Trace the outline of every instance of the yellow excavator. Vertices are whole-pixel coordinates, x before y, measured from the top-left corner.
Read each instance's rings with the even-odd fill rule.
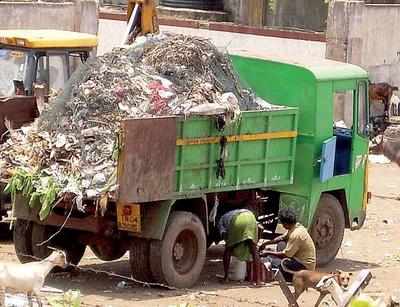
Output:
[[[159,27],[157,13],[155,5],[153,0],[129,0],[128,3],[127,16],[127,20],[128,24],[126,32],[123,38],[122,44],[130,44],[139,36],[143,36],[149,34],[154,34],[159,32]]]

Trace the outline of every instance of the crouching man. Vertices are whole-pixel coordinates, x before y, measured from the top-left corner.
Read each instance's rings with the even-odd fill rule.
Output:
[[[292,281],[292,275],[284,270],[281,265],[281,261],[285,258],[289,258],[285,262],[285,267],[290,270],[294,271],[307,270],[315,270],[316,264],[316,250],[313,241],[306,228],[299,223],[297,223],[296,215],[293,209],[289,208],[285,208],[280,210],[278,215],[279,221],[287,231],[285,234],[265,243],[260,246],[261,257],[266,257],[268,262],[270,262],[273,268],[279,268],[287,281]],[[277,251],[264,251],[265,246],[277,244]]]
[[[225,248],[223,260],[224,268],[224,280],[227,281],[229,268],[232,255],[238,258],[239,260],[248,262],[253,261],[256,276],[257,276],[256,285],[261,284],[260,277],[260,260],[257,248],[258,236],[258,230],[256,217],[250,210],[244,209],[236,209],[238,210],[233,210],[226,213],[221,217],[218,223],[218,229],[221,236],[225,241]]]

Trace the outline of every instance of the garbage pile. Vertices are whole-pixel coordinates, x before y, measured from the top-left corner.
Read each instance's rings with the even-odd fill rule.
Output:
[[[272,107],[240,86],[228,58],[217,50],[208,40],[184,35],[173,35],[139,39],[133,46],[126,49],[122,48],[83,63],[72,76],[63,93],[51,102],[34,124],[16,131],[11,130],[8,141],[0,147],[0,178],[8,180],[12,176],[7,189],[14,194],[19,190],[31,199],[31,205],[38,199],[44,208],[40,218],[45,218],[55,200],[66,193],[73,194],[78,207],[83,210],[82,199],[86,197],[95,199],[107,193],[116,191],[116,169],[119,150],[119,132],[121,120],[129,118],[139,118],[169,115],[180,115],[184,116],[199,115],[224,114],[227,123],[238,120],[241,110],[258,109]]]

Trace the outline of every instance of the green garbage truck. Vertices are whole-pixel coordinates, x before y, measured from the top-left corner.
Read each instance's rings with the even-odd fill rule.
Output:
[[[44,257],[50,253],[45,245],[37,246],[63,225],[63,231],[48,244],[64,248],[71,263],[79,263],[87,246],[101,259],[106,261],[118,259],[129,251],[132,276],[138,280],[159,282],[178,287],[191,287],[196,283],[204,266],[207,248],[216,241],[215,226],[210,220],[210,213],[217,201],[224,210],[242,207],[252,203],[260,205],[257,214],[261,223],[265,225],[264,238],[276,236],[278,209],[289,206],[296,210],[299,220],[308,227],[317,248],[318,263],[323,266],[334,259],[341,245],[345,229],[358,230],[364,223],[369,195],[367,189],[368,135],[369,131],[368,74],[362,69],[353,65],[324,60],[313,62],[292,62],[271,59],[258,55],[238,53],[232,56],[232,62],[243,83],[254,91],[260,98],[280,106],[258,111],[243,111],[237,123],[221,128],[213,117],[168,117],[125,120],[122,124],[122,146],[118,163],[118,192],[115,197],[96,201],[86,200],[86,213],[71,211],[71,204],[59,203],[45,221],[39,221],[37,210],[26,205],[22,197],[17,198],[15,209],[14,238],[17,253],[21,261],[27,261],[26,256]]]

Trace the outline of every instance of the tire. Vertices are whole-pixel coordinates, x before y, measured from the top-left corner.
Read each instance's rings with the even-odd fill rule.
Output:
[[[55,248],[54,239],[47,243],[39,246],[37,245],[49,239],[52,234],[54,234],[56,230],[53,231],[53,229],[47,226],[41,225],[36,223],[32,223],[32,251],[34,256],[38,258],[43,259],[49,256],[52,252],[52,250],[48,248],[50,246]]]
[[[343,239],[345,226],[345,219],[343,210],[339,201],[333,196],[329,194],[323,194],[320,199],[313,221],[311,229],[311,236],[316,246],[317,258],[317,265],[322,266],[326,265],[332,261],[337,255]]]
[[[56,245],[61,249],[65,251],[67,258],[67,262],[72,264],[74,265],[78,265],[83,257],[86,250],[86,245],[76,240],[76,236],[74,232],[70,230],[66,230],[64,233],[64,231],[57,236],[56,237]]]
[[[157,240],[152,241],[150,247],[150,266],[153,277],[158,282],[179,288],[190,288],[196,283],[200,275],[204,265],[206,256],[206,236],[203,224],[199,218],[193,214],[188,212],[178,212],[171,213],[165,231],[164,237],[161,241]]]
[[[14,246],[17,257],[21,263],[25,263],[30,262],[34,260],[33,257],[31,240],[32,224],[30,221],[20,219],[16,219],[13,229],[13,236]]]
[[[129,252],[129,260],[131,268],[132,277],[140,281],[145,282],[153,282],[154,280],[151,273],[150,264],[150,240],[143,239],[139,238],[134,238],[131,246]]]
[[[90,245],[90,248],[96,256],[100,259],[104,261],[112,261],[116,260],[120,258],[125,254],[127,250],[123,247],[122,246],[119,241],[111,241],[110,239],[110,242],[106,244],[98,245]]]
[[[13,236],[13,232],[10,229],[10,224],[8,223],[0,223],[0,240],[3,241],[8,241],[12,240]],[[0,218],[2,218],[1,215]]]
[[[38,258],[43,259],[47,257],[51,254],[52,250],[48,248],[49,246],[63,250],[66,254],[67,258],[67,262],[76,265],[78,265],[84,254],[87,246],[77,241],[76,241],[71,232],[67,230],[64,230],[53,238],[50,242],[40,246],[36,245],[47,240],[52,235],[57,231],[57,228],[33,223],[32,228],[32,251],[34,256]]]

